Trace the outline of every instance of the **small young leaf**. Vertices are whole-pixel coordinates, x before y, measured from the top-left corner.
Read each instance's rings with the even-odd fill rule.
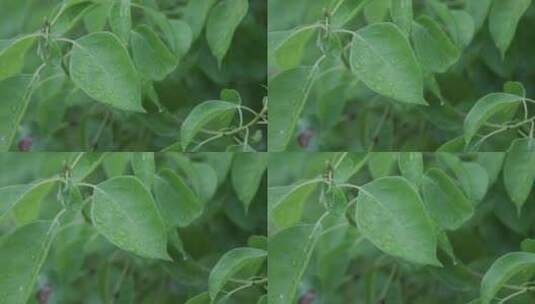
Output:
[[[141,25],[134,30],[131,34],[131,40],[133,59],[135,64],[142,76],[157,81],[161,81],[176,68],[177,60],[175,56],[160,39],[156,33],[149,27],[145,25]]]
[[[166,228],[157,206],[151,195],[139,179],[131,176],[118,176],[105,181],[95,186],[91,213],[91,217],[97,231],[118,247],[143,257],[170,260],[167,251],[167,241]]]
[[[526,252],[509,252],[496,260],[485,274],[481,282],[481,304],[490,304],[494,297],[507,282],[510,279],[515,275],[522,272],[532,273],[535,268],[535,254]]]
[[[124,43],[129,43],[130,31],[132,26],[131,7],[131,0],[112,0],[113,2],[110,12],[109,19],[110,26],[114,33],[116,33]]]
[[[530,0],[512,0],[508,1],[494,1],[489,16],[489,29],[492,37],[501,54],[503,59],[514,37],[519,21],[530,5],[532,1]]]
[[[233,113],[237,110],[237,106],[233,103],[216,100],[209,101],[206,101],[198,105],[191,111],[182,125],[181,130],[181,145],[185,151],[195,137],[207,124],[217,122],[222,120],[227,121],[228,119],[228,115]]]
[[[448,36],[442,29],[438,23],[431,18],[424,15],[418,18],[417,22],[413,24],[412,40],[414,44],[415,51],[422,65],[422,67],[431,72],[436,73],[444,73],[460,58],[460,51],[456,45],[452,43]]]
[[[29,88],[31,81],[31,77],[27,76],[16,76],[0,81],[0,100],[2,100],[2,106],[0,109],[0,152],[7,152],[11,147],[20,123],[30,99],[29,96]]]
[[[461,227],[474,213],[473,203],[469,201],[451,178],[444,172],[437,168],[432,168],[427,173],[422,186],[422,191],[425,205],[431,216],[442,229],[455,230]]]
[[[423,171],[424,169],[423,156],[421,152],[403,152],[399,154],[399,159],[398,163],[400,171],[403,177],[407,178],[410,181],[416,185],[420,184],[424,175]]]
[[[115,35],[107,32],[96,32],[83,37],[77,40],[71,53],[70,68],[70,72],[71,78],[75,85],[84,91],[88,95],[96,100],[123,110],[141,112],[145,112],[141,104],[141,82],[126,49]]]
[[[242,153],[234,159],[231,170],[231,178],[233,187],[235,192],[242,203],[246,212],[257,192],[267,167],[268,155],[267,153]]]
[[[83,155],[78,155],[73,162],[69,164],[70,170],[70,176],[74,182],[81,182],[93,172],[95,171],[97,167],[101,164],[106,155],[105,153],[83,152],[82,151]]]
[[[308,67],[302,67],[282,72],[273,78],[269,83],[269,112],[268,139],[269,151],[276,152],[284,151],[289,143],[294,131],[309,94],[312,82],[311,75],[312,69]]]
[[[155,170],[155,161],[153,152],[138,152],[136,153],[132,153],[132,159],[131,163],[134,174],[143,182],[148,189],[152,189],[152,183],[154,178]]]
[[[174,50],[175,55],[179,61],[183,57],[187,54],[192,44],[193,40],[193,36],[192,31],[189,25],[185,22],[181,20],[175,20],[171,19],[169,22],[171,31],[169,32],[174,35],[171,37],[167,37],[168,40],[172,40],[171,46]]]
[[[294,303],[298,286],[303,275],[308,265],[317,240],[319,236],[319,229],[314,229],[314,225],[297,225],[281,231],[269,238],[268,243],[269,262],[268,265],[268,279],[270,283],[268,287],[268,302],[271,304],[281,304]]]
[[[493,93],[485,96],[476,102],[476,103],[469,112],[466,117],[464,122],[465,140],[466,143],[470,143],[473,138],[484,123],[485,123],[494,115],[500,112],[508,111],[510,108],[515,107],[520,103],[522,97],[510,94],[502,93]]]
[[[349,22],[365,8],[365,6],[369,4],[372,0],[343,0],[338,2],[339,6],[336,10],[335,14],[332,17],[332,23],[334,27],[340,28]]]
[[[198,197],[185,183],[179,176],[169,169],[163,169],[155,179],[154,184],[154,191],[162,214],[168,227],[184,227],[189,225],[202,214],[203,207]]]
[[[436,256],[437,240],[432,221],[427,215],[424,204],[417,192],[416,187],[402,177],[382,177],[362,186],[363,191],[359,191],[355,213],[357,225],[364,236],[385,253],[402,258],[415,263],[428,265],[441,266]]]
[[[3,303],[23,304],[27,303],[33,291],[39,273],[47,255],[55,233],[58,226],[57,223],[38,221],[21,227],[11,233],[4,236],[0,239],[0,297]]]
[[[337,183],[344,183],[356,174],[365,165],[371,155],[367,153],[347,153],[343,158],[335,169],[333,180]]]
[[[237,90],[231,89],[223,89],[220,93],[220,98],[221,100],[237,104],[238,105],[242,104],[242,99],[240,94]]]
[[[0,81],[2,80],[20,73],[24,65],[24,62],[27,51],[32,47],[35,41],[36,36],[32,35],[30,36],[24,36],[17,39],[10,40],[8,41],[0,40],[0,46],[7,45],[4,47],[0,47]]]
[[[535,179],[535,143],[530,148],[530,139],[516,139],[511,145],[507,152],[503,172],[504,184],[509,196],[516,206],[519,214],[522,207],[526,201],[529,195],[532,190]]]
[[[286,70],[296,68],[300,63],[303,56],[304,50],[306,45],[310,40],[315,32],[317,31],[317,27],[313,26],[305,26],[294,30],[289,32],[286,36],[278,45],[275,50],[275,57],[278,65],[282,70]]]
[[[217,4],[211,9],[206,26],[206,38],[212,54],[216,57],[220,66],[231,44],[234,33],[241,21],[247,14],[249,7],[248,0],[223,0]]]
[[[423,97],[423,77],[416,58],[408,41],[398,27],[391,23],[379,23],[370,25],[356,32],[351,45],[350,58],[351,67],[357,77],[361,80],[372,90],[380,94],[402,102],[416,104],[426,105],[427,103]]]
[[[244,247],[242,248],[235,248],[225,253],[219,260],[210,273],[208,281],[210,298],[214,300],[228,281],[234,275],[251,263],[260,263],[267,258],[267,252],[264,250],[253,248]]]

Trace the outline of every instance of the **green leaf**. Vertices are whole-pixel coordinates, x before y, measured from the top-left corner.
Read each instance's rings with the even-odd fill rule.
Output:
[[[65,9],[57,20],[50,27],[50,32],[55,36],[62,36],[69,32],[70,30],[74,28],[77,23],[89,13],[92,12],[97,5],[92,3],[88,1],[80,1],[74,2],[65,5]]]
[[[414,263],[441,266],[436,256],[437,240],[432,221],[426,213],[424,204],[416,191],[416,187],[402,177],[383,177],[364,185],[358,195],[355,214],[358,227],[363,235],[381,250],[388,254],[399,257]]]
[[[84,25],[88,32],[95,32],[102,31],[106,25],[107,21],[109,18],[111,8],[114,3],[112,2],[104,2],[100,3],[94,3],[88,11],[84,16]]]
[[[132,27],[131,6],[131,0],[113,0],[113,3],[111,7],[109,18],[109,23],[111,28],[113,32],[117,34],[124,43],[129,43],[130,31]]]
[[[206,20],[211,9],[218,0],[198,0],[196,1],[188,1],[186,6],[184,10],[184,18],[191,28],[193,36],[193,40],[197,39],[202,31],[205,25]]]
[[[118,176],[105,181],[95,186],[91,211],[91,218],[97,231],[118,247],[143,257],[170,260],[167,251],[167,241],[166,228],[157,206],[151,195],[139,179],[131,176]]]
[[[131,159],[130,153],[126,152],[114,152],[106,155],[106,156],[103,160],[103,168],[108,178],[119,176],[123,175],[127,167],[127,166]]]
[[[317,183],[311,183],[303,182],[291,186],[271,187],[268,190],[268,199],[269,221],[275,224],[278,229],[285,229],[297,223],[301,220],[305,202],[310,195],[316,188]]]
[[[534,142],[530,148],[530,139],[516,139],[511,145],[507,153],[503,170],[504,185],[511,199],[517,208],[518,213],[520,213],[522,207],[526,201],[529,195],[532,190],[535,179],[535,146]]]
[[[11,233],[4,236],[0,239],[0,297],[3,303],[24,304],[28,301],[33,292],[37,277],[46,258],[55,233],[58,226],[57,222],[45,222],[39,221],[21,227]]]
[[[242,99],[240,94],[237,90],[231,89],[223,89],[220,93],[220,98],[221,100],[237,104],[238,105],[242,104]]]
[[[13,216],[18,225],[24,225],[36,220],[38,217],[40,212],[41,202],[46,195],[47,195],[58,180],[53,178],[35,182],[25,186],[25,190],[19,189],[14,191],[23,190],[14,197],[15,201],[11,203]]]
[[[134,30],[131,34],[131,40],[133,59],[136,66],[142,76],[155,81],[161,81],[177,67],[177,60],[175,56],[160,39],[156,33],[149,27],[145,25],[141,25]]]
[[[435,221],[442,229],[455,230],[461,227],[467,220],[471,218],[474,212],[473,203],[469,201],[461,190],[457,186],[453,180],[444,172],[437,168],[432,168],[427,173],[422,186],[422,192],[425,204],[429,213]]]
[[[173,34],[172,37],[167,37],[168,40],[172,41],[171,45],[174,51],[176,57],[180,62],[180,59],[186,55],[190,49],[193,41],[193,34],[191,29],[189,25],[185,22],[181,20],[169,20],[170,28],[169,34]]]
[[[521,243],[521,247],[522,251],[533,253],[535,254],[535,240],[533,239],[524,239]]]
[[[427,70],[434,73],[445,73],[452,65],[456,63],[460,56],[460,51],[457,46],[453,43],[437,22],[427,16],[423,15],[413,24],[412,41],[413,41],[416,54],[423,67]]]
[[[211,9],[206,26],[206,38],[212,54],[216,57],[220,66],[231,44],[234,33],[241,21],[247,14],[249,7],[248,0],[223,0],[217,4]]]
[[[464,122],[465,140],[466,143],[470,143],[473,138],[477,133],[478,130],[493,116],[501,112],[505,112],[518,105],[521,101],[523,97],[505,93],[491,93],[478,100],[467,115]]]
[[[319,235],[319,229],[314,229],[314,225],[297,225],[281,231],[269,238],[268,243],[269,260],[268,267],[268,279],[269,283],[268,290],[268,302],[271,304],[281,304],[294,303],[298,286],[310,260],[313,251]]]
[[[489,16],[489,29],[492,37],[501,54],[503,59],[514,37],[519,21],[531,4],[532,0],[511,0],[509,1],[494,1]]]
[[[476,162],[482,166],[486,171],[489,177],[489,185],[494,184],[497,180],[502,168],[506,154],[505,152],[486,152],[484,153],[478,153],[477,156]]]
[[[394,152],[379,152],[377,153],[372,153],[369,158],[368,163],[368,167],[373,178],[375,179],[386,176],[392,175],[394,172],[396,163],[398,159],[398,154],[400,153]]]
[[[188,300],[185,304],[211,304],[211,300],[208,292],[204,292],[200,294],[199,294],[192,298]]]
[[[356,174],[365,165],[369,158],[370,154],[366,153],[357,153],[351,152],[353,153],[341,153],[343,158],[334,169],[335,169],[333,180],[337,183],[344,183]]]
[[[319,27],[315,26],[304,26],[291,31],[286,32],[285,37],[275,48],[275,58],[279,67],[283,70],[292,69],[298,67],[304,54],[305,47]]]
[[[218,178],[217,173],[209,164],[194,162],[196,163],[192,163],[193,172],[189,175],[192,179],[192,184],[202,203],[205,203],[211,200],[216,192],[218,184]]]
[[[267,167],[268,157],[268,153],[241,153],[238,157],[234,158],[231,170],[231,179],[234,191],[239,199],[242,203],[245,211],[247,212],[252,201],[258,191],[261,182]]]
[[[36,37],[35,35],[30,35],[28,36],[24,36],[17,39],[9,40],[0,40],[0,76],[0,80],[8,78],[17,74],[21,72],[24,66],[24,62],[27,51],[32,47],[35,41]],[[1,47],[1,46],[6,45],[5,47]]]
[[[137,152],[132,154],[132,158],[131,163],[134,173],[144,184],[148,189],[152,189],[152,183],[154,178],[155,170],[155,165],[154,152]]]
[[[382,22],[386,19],[391,6],[391,0],[374,0],[365,6],[364,10],[364,14],[366,19],[369,24],[374,23]]]
[[[268,253],[264,250],[253,248],[244,247],[242,248],[235,248],[225,253],[219,260],[210,273],[208,281],[210,298],[214,300],[228,281],[243,268],[252,263],[260,263],[266,259]]]
[[[346,96],[346,92],[347,84],[342,84],[324,93],[317,101],[317,108],[318,116],[323,127],[328,129],[336,126],[340,121],[345,107],[347,102]]]
[[[27,106],[30,100],[30,91],[31,77],[27,76],[16,76],[0,81],[0,100],[2,100],[2,106],[0,110],[0,152],[5,152],[9,151],[18,129],[23,115],[25,114]]]
[[[313,80],[311,76],[312,69],[308,67],[302,67],[282,72],[273,78],[269,83],[269,112],[268,139],[269,151],[274,152],[284,151],[289,143],[294,131],[309,94],[311,86]]]
[[[491,266],[484,276],[481,282],[481,304],[490,304],[491,302],[502,287],[515,275],[521,273],[532,273],[535,268],[535,253],[519,252],[510,252],[498,258]]]
[[[337,28],[341,28],[349,22],[364,9],[365,6],[373,0],[342,0],[338,2],[339,6],[336,9],[336,11],[332,17],[332,22],[333,26]]]
[[[71,179],[75,182],[80,182],[82,181],[95,171],[102,162],[106,155],[105,153],[85,152],[81,152],[81,154],[78,154],[71,164],[69,164],[70,168],[70,175]]]
[[[493,0],[472,0],[465,3],[467,12],[471,15],[474,22],[475,28],[477,32],[483,25],[489,13]]]
[[[412,25],[413,19],[413,0],[399,0],[395,1],[392,1],[391,8],[391,16],[393,21],[402,31],[404,33],[408,36],[411,32]]]
[[[224,101],[214,100],[206,101],[196,106],[188,115],[181,127],[181,144],[184,150],[186,151],[189,145],[200,131],[206,126],[213,123],[218,124],[218,122],[227,121],[229,115],[236,112],[237,108],[236,104]]]
[[[401,102],[426,105],[427,103],[423,97],[423,78],[415,55],[407,39],[399,29],[398,27],[391,23],[380,23],[370,25],[356,32],[351,45],[350,58],[351,67],[356,76],[362,81],[372,90],[379,94],[392,98]]]
[[[481,201],[486,195],[489,185],[489,177],[486,171],[482,166],[475,162],[462,162],[459,158],[452,154],[440,153],[438,156],[454,173],[462,189],[469,199],[477,203]]]
[[[203,208],[202,204],[197,196],[176,173],[168,169],[163,169],[155,179],[154,184],[154,190],[161,212],[165,221],[169,227],[176,227],[174,226],[184,227],[189,225],[202,214]]]
[[[37,217],[39,209],[39,204],[43,197],[48,193],[52,186],[57,180],[53,179],[47,179],[32,184],[20,185],[13,185],[0,188],[0,219],[7,215],[9,211],[13,210],[15,216],[19,223],[26,223],[32,221]]]
[[[141,83],[137,73],[127,51],[118,38],[113,34],[106,32],[97,32],[83,37],[77,40],[71,52],[70,69],[71,78],[75,85],[82,90],[88,95],[98,101],[123,110],[141,112],[145,112],[141,103]]]
[[[471,42],[475,34],[475,26],[474,21],[470,15],[466,11],[462,10],[453,10],[452,12],[453,20],[457,29],[458,33],[458,38],[459,40],[457,44],[463,48],[467,47]]]
[[[399,155],[398,165],[402,176],[406,178],[410,181],[416,185],[419,185],[422,181],[424,174],[423,172],[424,170],[423,156],[421,152],[401,152]]]

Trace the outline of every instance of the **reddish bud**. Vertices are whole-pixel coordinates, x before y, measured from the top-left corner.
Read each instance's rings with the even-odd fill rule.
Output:
[[[28,136],[27,136],[23,138],[18,142],[18,147],[19,151],[24,152],[30,151],[32,144],[32,138]]]
[[[314,290],[312,289],[310,290],[309,290],[305,293],[299,298],[298,304],[312,304],[316,297],[316,294]]]
[[[298,143],[301,148],[307,148],[309,145],[310,141],[314,135],[313,130],[309,129],[305,129],[299,133],[297,139]]]
[[[45,286],[38,290],[38,291],[36,295],[37,302],[40,304],[45,304],[47,303],[51,293],[52,293],[52,291],[51,287],[47,286]]]

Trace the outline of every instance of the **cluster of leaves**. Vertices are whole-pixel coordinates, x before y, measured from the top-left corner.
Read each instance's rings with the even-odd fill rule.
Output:
[[[2,0],[0,6],[0,99],[4,101],[0,113],[0,151],[17,150],[80,151],[94,150],[157,151],[165,149],[175,151],[205,150],[210,151],[248,151],[265,149],[266,90],[262,86],[266,81],[266,3],[257,0]]]
[[[505,151],[515,138],[533,138],[535,101],[527,97],[533,92],[535,61],[533,45],[535,18],[532,0],[317,0],[312,4],[305,0],[269,0],[269,10],[278,12],[270,15],[268,26],[268,60],[270,108],[269,151],[297,150],[328,151],[431,151],[452,152]]]
[[[516,149],[507,152],[435,153],[425,154],[418,152],[322,153],[279,153],[270,155],[268,185],[268,255],[269,303],[340,303],[445,304],[533,303],[535,299],[535,240],[529,238],[535,234],[535,154],[519,147],[528,141],[517,139],[512,146]]]
[[[191,303],[255,303],[266,298],[267,280],[266,179],[267,153],[201,153],[187,155],[176,152],[158,153],[92,153],[57,153],[1,154],[0,162],[3,169],[0,180],[0,302],[13,304],[38,303]]]

